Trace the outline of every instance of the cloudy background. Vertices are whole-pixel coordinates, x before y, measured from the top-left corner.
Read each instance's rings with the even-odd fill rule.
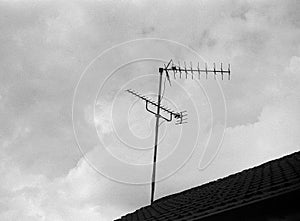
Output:
[[[195,50],[207,61],[223,61],[232,63],[233,79],[228,82],[221,82],[227,107],[227,122],[223,142],[215,159],[204,170],[199,170],[199,161],[203,153],[201,146],[197,148],[185,166],[174,175],[158,183],[156,197],[160,197],[192,187],[262,163],[299,150],[300,136],[300,4],[298,0],[283,1],[171,1],[0,1],[0,148],[0,220],[45,220],[49,221],[72,220],[111,220],[149,203],[149,185],[133,185],[116,182],[102,175],[90,166],[80,152],[74,136],[72,122],[72,101],[75,88],[81,75],[89,63],[104,50],[120,43],[139,38],[161,38],[179,42]],[[96,124],[102,138],[111,136],[109,115],[111,103],[100,103],[95,118],[88,113],[89,104],[81,108],[87,110],[86,123]],[[96,146],[83,152],[95,156],[100,164],[114,169],[111,164],[101,157],[101,152]],[[136,115],[128,115],[128,122],[144,121],[133,116],[147,116],[136,108]],[[151,130],[134,124],[135,130],[141,132],[138,136],[143,136]],[[147,154],[140,159],[147,161],[152,156]],[[137,175],[128,171],[127,177]],[[121,79],[124,83],[129,79],[125,76]],[[123,125],[116,118],[115,125]],[[105,78],[107,74],[101,71],[100,75]],[[122,150],[122,146],[118,146],[113,150]],[[83,135],[89,141],[89,133]],[[127,101],[134,102],[128,96]]]

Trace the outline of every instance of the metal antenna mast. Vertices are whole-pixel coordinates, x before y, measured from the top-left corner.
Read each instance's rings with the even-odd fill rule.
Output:
[[[216,79],[217,74],[220,74],[223,80],[224,73],[228,75],[228,80],[230,80],[230,66],[228,63],[228,69],[223,71],[223,66],[222,62],[219,70],[216,69],[215,62],[213,70],[207,70],[207,64],[205,64],[205,69],[200,69],[199,62],[196,69],[192,68],[192,64],[190,61],[190,68],[186,68],[186,64],[184,61],[184,68],[180,66],[180,61],[178,63],[179,65],[174,65],[172,59],[171,59],[168,64],[164,64],[164,67],[159,67],[159,85],[158,89],[157,102],[154,101],[147,97],[142,95],[135,91],[131,89],[125,90],[129,93],[145,101],[146,105],[146,110],[156,116],[155,133],[154,151],[153,158],[153,165],[151,185],[151,204],[154,202],[155,184],[157,155],[158,137],[159,121],[161,117],[168,122],[172,121],[173,117],[177,120],[175,124],[176,125],[187,123],[186,120],[187,120],[186,115],[187,117],[186,111],[177,112],[170,109],[161,105],[161,101],[162,97],[161,95],[163,71],[166,73],[166,77],[169,82],[171,87],[171,82],[168,70],[169,71],[173,71],[174,79],[176,79],[176,75],[179,71],[179,78],[181,78],[184,71],[186,80],[190,74],[192,79],[194,79],[194,72],[198,73],[198,77],[200,80],[201,73],[205,73],[206,80],[209,73],[214,73],[214,79]],[[149,104],[157,108],[155,112],[149,108]],[[162,115],[161,116],[161,111],[167,113],[169,117],[168,118]]]

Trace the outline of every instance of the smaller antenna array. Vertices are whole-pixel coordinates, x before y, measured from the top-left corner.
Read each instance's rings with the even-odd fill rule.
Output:
[[[169,122],[172,121],[173,116],[176,120],[177,118],[176,124],[175,122],[176,125],[186,123],[187,117],[186,119],[187,114],[182,114],[187,112],[185,111],[177,112],[166,107],[162,105],[160,105],[159,108],[165,112],[166,112],[169,114],[169,118],[167,118],[161,115],[159,116]],[[156,115],[156,113],[149,109],[149,104],[153,106],[158,107],[158,104],[150,98],[146,96],[144,96],[137,92],[131,89],[127,89],[126,91],[139,98],[145,101],[146,103],[146,110],[151,113],[155,115]]]

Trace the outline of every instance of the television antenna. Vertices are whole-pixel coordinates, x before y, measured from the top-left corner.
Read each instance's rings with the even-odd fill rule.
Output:
[[[221,75],[221,79],[224,80],[224,75],[227,74],[229,81],[231,76],[230,65],[228,63],[228,68],[224,70],[223,68],[223,64],[220,65],[220,69],[216,69],[215,62],[213,65],[213,69],[208,69],[205,62],[205,69],[200,69],[199,61],[196,68],[193,68],[192,62],[190,62],[190,66],[188,68],[185,61],[182,67],[179,61],[176,66],[171,59],[168,63],[163,65],[163,67],[159,67],[159,84],[158,89],[157,102],[148,97],[141,94],[132,89],[128,89],[125,91],[145,101],[145,107],[147,111],[156,116],[155,133],[154,147],[153,162],[152,174],[151,187],[151,205],[154,201],[155,184],[156,170],[157,150],[158,144],[158,130],[160,125],[159,121],[160,117],[170,123],[174,119],[176,120],[175,125],[187,123],[187,111],[182,111],[178,112],[161,105],[162,95],[161,96],[162,88],[162,82],[163,74],[165,71],[166,77],[171,87],[171,81],[170,77],[169,72],[173,72],[174,79],[176,79],[176,75],[180,74],[179,75],[179,79],[185,76],[186,80],[190,75],[191,79],[195,79],[197,76],[200,81],[201,75],[205,74],[205,79],[208,79],[208,74],[213,74],[216,81],[217,75]],[[156,112],[155,112],[149,108],[149,105],[156,107]],[[168,117],[162,115],[161,112],[167,113]]]

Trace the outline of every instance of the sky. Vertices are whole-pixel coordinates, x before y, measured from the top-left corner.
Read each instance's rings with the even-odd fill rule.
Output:
[[[231,80],[214,80],[212,76],[207,79],[186,79],[171,75],[171,85],[163,78],[164,97],[162,103],[175,111],[187,110],[189,123],[177,126],[172,123],[163,122],[160,126],[155,199],[174,193],[232,174],[299,150],[300,136],[300,3],[296,0],[266,0],[186,1],[180,0],[100,1],[41,1],[1,0],[0,6],[0,220],[45,221],[112,220],[149,204],[154,134],[154,115],[147,112],[143,102],[123,90],[131,88],[155,100],[158,86],[158,67],[172,59],[178,63],[197,66],[198,61],[202,68],[205,62],[210,69],[215,61],[219,69],[220,62],[231,64]]]

